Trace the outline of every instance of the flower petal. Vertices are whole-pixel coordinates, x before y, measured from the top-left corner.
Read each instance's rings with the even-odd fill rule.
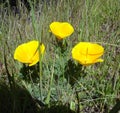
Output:
[[[31,60],[33,62],[28,65],[31,66],[35,64],[40,60],[39,56],[43,55],[43,54],[45,50],[45,47],[42,43],[40,46],[40,50],[37,50],[37,51],[34,56],[33,56]]]
[[[100,59],[98,58],[102,56],[104,52],[104,48],[101,46],[100,45],[88,42],[81,42],[77,44],[72,50],[72,55],[73,59],[77,60],[80,64],[84,65],[88,65],[93,64],[98,62],[102,62],[103,60],[104,59]]]
[[[59,39],[61,39],[65,38],[69,36],[74,32],[74,27],[73,29],[72,25],[67,22],[52,22],[50,25],[50,29],[53,34]]]
[[[35,64],[39,61],[39,51],[41,55],[42,53],[43,55],[45,48],[45,47],[42,43],[40,46],[40,50],[38,49],[39,47],[39,42],[34,40],[20,45],[16,48],[16,49],[14,53],[14,59],[15,59],[23,63],[26,63],[30,65],[28,66],[31,66]]]
[[[31,54],[30,56],[30,52],[29,48],[26,43],[23,44],[18,46],[15,51],[14,54],[14,59],[18,60],[23,63],[30,63],[31,61],[30,60],[32,56]]]

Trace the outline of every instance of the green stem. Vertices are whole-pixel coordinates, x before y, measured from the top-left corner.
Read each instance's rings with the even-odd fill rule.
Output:
[[[53,80],[54,67],[54,66],[53,64],[53,68],[50,81],[50,85],[47,97],[45,101],[46,104],[49,104],[50,101],[51,89],[52,84]]]
[[[53,74],[52,74],[50,82],[50,85],[47,97],[45,101],[46,104],[49,104],[51,92],[51,88],[53,79]]]
[[[42,92],[42,57],[43,57],[40,52],[40,57],[41,55],[40,59],[41,57],[40,61],[39,65],[40,63],[40,77],[39,75],[40,79],[40,97],[42,101],[43,92],[42,94],[43,90]]]

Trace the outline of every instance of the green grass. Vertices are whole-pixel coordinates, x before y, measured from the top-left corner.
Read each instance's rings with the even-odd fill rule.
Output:
[[[108,113],[116,103],[119,99],[120,91],[119,93],[120,87],[120,2],[117,0],[75,0],[60,0],[57,2],[49,2],[49,5],[45,2],[41,4],[41,1],[37,6],[37,10],[32,9],[29,15],[27,11],[24,6],[20,6],[21,12],[21,17],[15,16],[11,12],[3,9],[4,6],[0,5],[1,14],[0,15],[0,51],[0,63],[2,64],[0,68],[0,77],[1,81],[0,88],[0,106],[5,106],[0,108],[0,112],[13,113],[68,113],[72,112],[83,113]],[[71,50],[74,45],[81,41],[86,41],[95,42],[102,45],[105,49],[105,52],[103,56],[105,62],[95,64],[91,66],[85,68],[78,64],[73,61],[71,57]],[[46,52],[40,67],[39,68],[39,63],[32,67],[27,67],[21,63],[13,59],[14,49],[20,44],[34,39],[38,40],[45,44],[46,48]],[[69,37],[65,39],[66,46],[63,47],[64,52],[59,51],[62,50],[56,41],[56,38],[53,34],[49,32],[49,24],[54,21],[65,21],[69,22],[74,26],[75,32]],[[11,87],[9,81],[12,81],[12,85]],[[22,97],[20,92],[24,93]],[[20,101],[23,96],[23,102]],[[5,99],[1,98],[5,95]],[[42,82],[40,81],[42,75]],[[40,104],[41,101],[44,105]],[[6,108],[9,111],[5,111]]]

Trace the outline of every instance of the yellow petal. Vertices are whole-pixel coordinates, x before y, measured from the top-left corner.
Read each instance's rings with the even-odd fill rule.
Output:
[[[27,43],[20,45],[16,48],[16,49],[14,53],[14,59],[15,59],[23,63],[30,63],[30,58],[31,60],[32,55],[28,54],[30,53],[29,48],[26,44]]]
[[[52,22],[50,25],[50,29],[53,34],[59,39],[62,39],[67,37],[71,35],[74,31],[74,29],[71,24],[70,24],[66,22]]]
[[[86,42],[81,42],[77,44],[72,50],[72,55],[73,59],[77,60],[80,64],[84,65],[88,65],[93,64],[98,62],[102,62],[104,60],[98,58],[102,56],[104,52],[104,48],[101,46],[97,44]]]
[[[35,65],[40,59],[39,56],[43,55],[43,54],[45,50],[45,48],[44,44],[41,44],[40,46],[40,50],[37,51],[35,55],[31,58],[32,63],[29,64],[29,66]]]
[[[94,64],[98,62],[103,62],[103,59],[97,59],[93,60],[87,60],[83,62],[84,61],[80,62],[80,63],[85,66],[88,66]]]
[[[45,47],[42,43],[42,45],[40,45],[40,50],[38,49],[39,45],[39,42],[34,40],[20,45],[16,48],[16,49],[14,53],[14,59],[15,59],[23,63],[28,63],[30,67],[31,66],[35,64],[39,61],[39,51],[40,51],[42,55],[45,49]]]
[[[93,55],[100,54],[104,52],[104,48],[101,46],[97,44],[88,42],[81,42],[77,44],[75,48],[76,49],[80,48],[79,49],[79,51],[83,54]]]

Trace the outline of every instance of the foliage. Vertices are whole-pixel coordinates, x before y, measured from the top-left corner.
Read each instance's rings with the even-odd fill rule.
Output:
[[[5,104],[10,109],[6,113],[10,111],[14,113],[26,113],[29,111],[24,111],[30,109],[29,113],[32,113],[34,109],[36,111],[34,113],[42,112],[42,110],[48,113],[60,112],[64,113],[77,112],[77,113],[82,112],[98,112],[105,113],[109,112],[112,107],[116,104],[116,100],[119,101],[120,77],[119,79],[120,71],[120,25],[119,27],[120,19],[120,2],[117,0],[84,0],[60,0],[58,1],[44,2],[37,4],[37,9],[33,6],[29,14],[24,6],[20,5],[20,14],[15,14],[3,8],[1,4],[0,9],[0,51],[0,79],[5,82],[0,82],[0,99],[3,99],[0,102],[0,106],[4,106],[4,107],[0,108],[1,111],[5,109]],[[71,51],[74,46],[79,42],[92,42],[97,43],[101,45],[105,48],[105,52],[103,56],[104,62],[85,67],[72,60],[71,55]],[[15,61],[13,57],[14,55],[15,48],[22,43],[28,42],[32,40],[37,40],[41,42],[45,45],[46,49],[43,59],[39,61],[36,65],[29,67],[20,63]],[[71,23],[74,28],[74,33],[66,39],[62,40],[57,40],[55,36],[49,31],[49,25],[54,21]],[[24,98],[22,102],[20,101],[25,95],[20,93],[22,88],[24,90],[26,99]],[[2,98],[4,96],[7,98]],[[11,103],[8,101],[12,101]]]

